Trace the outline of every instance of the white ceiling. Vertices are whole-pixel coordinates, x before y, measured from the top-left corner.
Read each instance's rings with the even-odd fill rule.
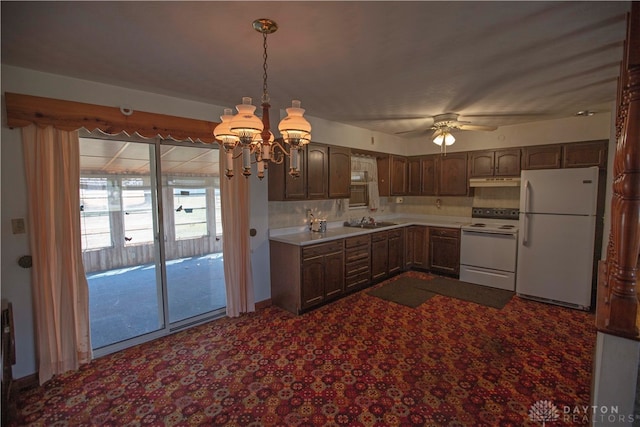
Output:
[[[82,172],[88,172],[102,174],[117,174],[148,175],[151,171],[151,159],[154,155],[150,149],[149,144],[121,140],[111,137],[106,139],[80,138],[80,165]],[[160,150],[161,167],[163,175],[176,176],[192,175],[197,176],[219,176],[219,155],[218,150],[212,150],[210,146],[205,148],[195,145],[180,146],[174,145],[161,145]]]
[[[433,115],[452,111],[475,124],[502,126],[510,124],[571,116],[581,110],[606,111],[615,99],[629,2],[424,2],[420,1],[400,2],[221,2],[2,2],[1,63],[226,106],[239,104],[242,96],[252,96],[257,106],[262,92],[262,36],[250,26],[254,19],[268,17],[278,22],[279,30],[268,37],[268,81],[272,107],[285,109],[293,98],[300,99],[308,115],[392,134],[431,126]]]

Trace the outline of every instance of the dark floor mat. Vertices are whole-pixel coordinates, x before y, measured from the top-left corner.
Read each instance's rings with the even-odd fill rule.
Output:
[[[402,279],[397,279],[399,280],[392,281],[377,288],[368,291],[368,294],[376,297],[414,308],[418,307],[420,305],[436,294],[411,285],[409,284],[403,283]]]
[[[511,299],[515,293],[510,291],[479,285],[442,277],[435,277],[431,279],[423,279],[412,277],[402,277],[368,292],[371,295],[415,308],[436,294],[467,301],[499,309],[503,308]]]

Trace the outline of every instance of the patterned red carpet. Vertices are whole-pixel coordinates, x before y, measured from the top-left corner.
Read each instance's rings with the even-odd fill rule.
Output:
[[[530,407],[540,400],[551,401],[558,408],[588,405],[595,331],[592,314],[514,298],[500,310],[437,295],[415,309],[370,296],[363,291],[299,317],[273,307],[235,319],[223,319],[93,361],[78,371],[59,376],[41,387],[24,392],[15,399],[17,416],[12,425],[109,426],[138,425],[169,426],[217,425],[240,426],[537,426],[543,422],[529,419]],[[563,420],[563,410],[552,426],[588,424],[584,419]]]

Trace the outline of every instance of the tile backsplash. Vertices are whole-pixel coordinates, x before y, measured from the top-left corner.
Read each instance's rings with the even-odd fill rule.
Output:
[[[381,197],[380,207],[376,212],[372,212],[365,208],[349,208],[349,199],[315,200],[275,202],[269,202],[269,228],[273,229],[302,226],[308,224],[307,210],[309,209],[315,218],[324,219],[330,222],[339,221],[346,221],[352,218],[362,218],[363,216],[382,217],[395,214],[414,215],[438,215],[462,217],[471,217],[471,207],[494,207],[517,208],[519,204],[519,187],[480,187],[474,189],[474,197],[460,197],[402,196],[402,203],[398,203],[396,197]]]

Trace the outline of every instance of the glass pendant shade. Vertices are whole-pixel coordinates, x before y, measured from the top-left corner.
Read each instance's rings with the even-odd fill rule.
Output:
[[[254,113],[256,107],[250,103],[252,102],[251,97],[243,97],[243,103],[236,106],[238,113],[234,116],[230,123],[230,128],[231,132],[238,136],[243,144],[252,144],[255,134],[262,132],[264,126],[262,122]]]
[[[300,108],[301,102],[295,99],[292,103],[292,107],[286,109],[288,115],[279,124],[278,128],[284,139],[288,143],[297,146],[303,145],[309,143],[311,138],[311,125],[303,116],[305,109]]]
[[[226,151],[231,150],[235,147],[238,141],[238,137],[231,132],[230,123],[233,118],[232,112],[233,111],[229,108],[224,109],[224,113],[221,117],[220,115],[221,121],[215,128],[214,131],[214,135],[217,140],[221,142],[223,146]]]

